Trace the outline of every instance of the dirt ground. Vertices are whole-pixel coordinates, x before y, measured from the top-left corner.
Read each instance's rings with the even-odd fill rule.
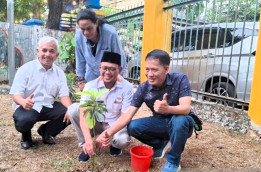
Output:
[[[11,106],[12,98],[8,95],[0,95],[0,152],[0,171],[74,171],[81,172],[91,170],[91,162],[83,163],[78,163],[77,159],[81,150],[77,145],[77,141],[76,134],[72,125],[68,126],[63,132],[56,137],[57,144],[50,146],[42,144],[41,138],[36,131],[40,124],[38,122],[32,130],[33,139],[40,143],[37,147],[27,150],[22,150],[20,147],[21,134],[15,130],[12,115],[14,111]],[[182,171],[245,171],[250,172],[261,171],[261,141],[256,140],[246,135],[230,131],[216,124],[204,121],[203,128],[197,140],[194,133],[188,140],[181,161]],[[131,166],[131,158],[129,152],[130,147],[134,145],[142,145],[139,141],[133,139],[133,143],[123,151],[123,155],[116,158],[110,156],[108,150],[105,150],[95,158],[96,164],[96,171],[105,172],[132,171]],[[149,172],[156,172],[160,170],[166,161],[166,157],[160,160],[153,160]],[[135,118],[149,115],[148,109],[144,106],[139,111]]]

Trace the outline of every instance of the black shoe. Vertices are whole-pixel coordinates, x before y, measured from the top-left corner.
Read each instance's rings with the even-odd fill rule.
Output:
[[[27,141],[21,140],[21,148],[25,150],[29,149],[31,147],[29,141]]]
[[[78,160],[80,162],[84,162],[88,161],[90,157],[89,156],[89,155],[84,153],[84,151],[81,151],[83,152],[79,155]]]
[[[52,136],[48,135],[44,137],[42,137],[42,142],[45,144],[52,145],[56,144],[55,140]]]
[[[21,148],[27,150],[25,149],[30,149],[28,148],[33,147],[37,145],[37,142],[33,142],[32,139],[31,135],[31,131],[26,132],[22,133],[22,136],[20,144],[21,144]]]
[[[110,155],[114,157],[120,156],[122,154],[122,150],[114,147],[112,146],[110,146]]]
[[[51,145],[56,144],[56,143],[53,137],[50,135],[46,133],[45,132],[45,131],[42,125],[38,128],[38,130],[37,131],[40,136],[42,136],[42,141],[44,144],[48,144]]]
[[[21,140],[20,145],[21,143],[21,148],[25,150],[30,148],[33,147],[34,147],[38,146],[38,142],[26,141]]]

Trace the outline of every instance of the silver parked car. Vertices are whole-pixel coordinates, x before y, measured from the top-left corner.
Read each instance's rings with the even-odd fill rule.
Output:
[[[235,23],[224,23],[205,25],[192,26],[178,29],[172,33],[170,72],[181,72],[186,74],[190,80],[192,90],[196,92],[201,91],[216,94],[219,96],[226,96],[238,99],[243,102],[248,102],[249,100],[255,56],[257,38],[259,23],[247,22],[246,23],[239,22]],[[129,78],[139,79],[140,71],[140,51],[128,62]]]

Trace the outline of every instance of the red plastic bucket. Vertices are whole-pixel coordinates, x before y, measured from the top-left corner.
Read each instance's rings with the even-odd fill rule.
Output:
[[[133,170],[138,171],[145,172],[149,169],[151,161],[151,158],[154,152],[153,151],[151,148],[144,146],[135,146],[130,149],[131,159],[131,166]]]

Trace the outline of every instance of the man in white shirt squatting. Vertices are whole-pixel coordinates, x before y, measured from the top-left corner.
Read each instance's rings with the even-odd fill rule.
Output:
[[[35,142],[32,141],[31,130],[36,122],[41,121],[49,121],[41,125],[37,131],[42,137],[43,143],[51,145],[56,143],[53,137],[60,133],[67,125],[70,119],[65,117],[67,107],[71,105],[71,101],[69,97],[69,91],[65,75],[62,69],[55,65],[54,62],[59,55],[58,50],[58,41],[54,38],[46,35],[39,40],[37,52],[38,58],[25,64],[19,68],[15,76],[10,92],[13,97],[15,111],[13,115],[16,130],[22,133],[21,144],[22,149],[27,149],[34,146]],[[58,97],[60,98],[60,102],[54,101]]]
[[[121,63],[121,57],[118,53],[108,52],[104,52],[101,62],[100,67],[100,77],[87,83],[86,84],[83,91],[95,89],[99,91],[103,89],[109,89],[102,98],[98,98],[97,101],[103,101],[105,104],[108,111],[104,113],[105,119],[101,117],[100,121],[97,121],[94,127],[96,134],[99,134],[108,128],[114,125],[114,124],[120,116],[125,115],[126,111],[130,105],[132,99],[133,93],[133,87],[128,81],[123,78],[120,74],[122,70]],[[86,124],[85,119],[83,116],[83,112],[86,108],[79,108],[79,105],[85,103],[85,99],[86,100],[90,99],[89,96],[83,96],[82,94],[80,103],[75,103],[71,105],[68,109],[68,113],[71,121],[76,130],[79,144],[83,150],[78,159],[80,162],[84,162],[88,160],[91,156],[95,155],[93,141],[90,130]],[[122,154],[122,150],[121,149],[128,146],[130,141],[130,138],[127,132],[127,128],[125,127],[113,135],[111,140],[110,153],[113,156],[118,156]],[[98,140],[101,138],[97,136],[96,143],[100,143]]]

